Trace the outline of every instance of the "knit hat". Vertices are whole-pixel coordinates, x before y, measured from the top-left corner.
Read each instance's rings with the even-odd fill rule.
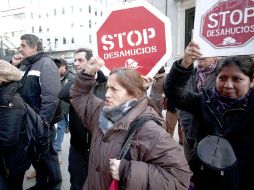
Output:
[[[7,62],[3,60],[0,60],[0,81],[6,82],[17,81],[21,80],[22,76],[20,71],[14,66]]]
[[[67,67],[68,65],[67,61],[61,58],[57,58],[53,59],[53,60],[57,66],[59,68],[64,65]]]

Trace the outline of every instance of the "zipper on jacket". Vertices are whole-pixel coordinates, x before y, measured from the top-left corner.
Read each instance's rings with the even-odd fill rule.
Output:
[[[9,103],[8,105],[0,105],[1,108],[11,108],[9,109],[13,108],[13,103]]]

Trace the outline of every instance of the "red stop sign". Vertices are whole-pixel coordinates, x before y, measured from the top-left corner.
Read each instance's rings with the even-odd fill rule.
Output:
[[[147,3],[143,2],[142,6],[135,4],[128,5],[120,9],[112,11],[106,18],[102,25],[99,28],[97,32],[97,41],[98,55],[104,59],[106,67],[110,70],[122,67],[130,67],[138,70],[143,75],[154,75],[167,60],[168,60],[171,53],[170,37],[170,23],[167,17],[166,17]]]
[[[208,42],[216,48],[233,47],[243,46],[250,41],[253,40],[254,34],[254,0],[230,0],[226,1],[222,0],[218,2],[202,16],[201,29],[201,36]]]

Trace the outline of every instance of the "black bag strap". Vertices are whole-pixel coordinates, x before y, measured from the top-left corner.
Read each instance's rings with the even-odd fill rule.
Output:
[[[122,159],[125,157],[129,150],[133,140],[138,128],[142,126],[142,124],[150,120],[152,120],[156,122],[157,124],[161,126],[161,124],[158,120],[158,119],[150,115],[146,115],[139,118],[137,119],[132,122],[130,126],[130,129],[126,138],[123,144],[120,152],[117,159],[121,160]]]
[[[214,117],[218,124],[218,127],[217,125],[213,125],[213,127],[215,135],[222,136],[223,132],[222,133],[223,129],[223,126],[220,120],[216,115],[212,109],[211,108],[209,104],[211,103],[210,97],[208,95],[206,91],[207,90],[203,90],[204,94],[205,95],[207,99],[206,104],[207,102],[207,106],[209,110]]]
[[[33,65],[31,65],[27,67],[25,72],[24,73],[24,74],[20,82],[23,87],[24,84],[27,79],[28,72],[29,72],[32,66]]]

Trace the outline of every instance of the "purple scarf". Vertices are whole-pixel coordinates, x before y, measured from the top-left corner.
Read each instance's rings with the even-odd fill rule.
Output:
[[[205,81],[210,74],[216,69],[217,65],[217,61],[215,61],[215,63],[209,65],[208,67],[204,68],[197,66],[197,71],[196,76],[197,76],[196,78],[197,90],[200,91],[200,89],[204,86],[205,82]]]
[[[223,96],[221,96],[218,92],[214,86],[212,93],[211,98],[215,100],[215,102],[219,105],[215,105],[218,107],[216,107],[217,111],[218,111],[222,114],[227,110],[231,109],[232,108],[238,108],[244,106],[242,105],[247,105],[248,99],[249,96],[252,90],[251,88],[248,93],[244,96],[237,98],[231,98]]]

